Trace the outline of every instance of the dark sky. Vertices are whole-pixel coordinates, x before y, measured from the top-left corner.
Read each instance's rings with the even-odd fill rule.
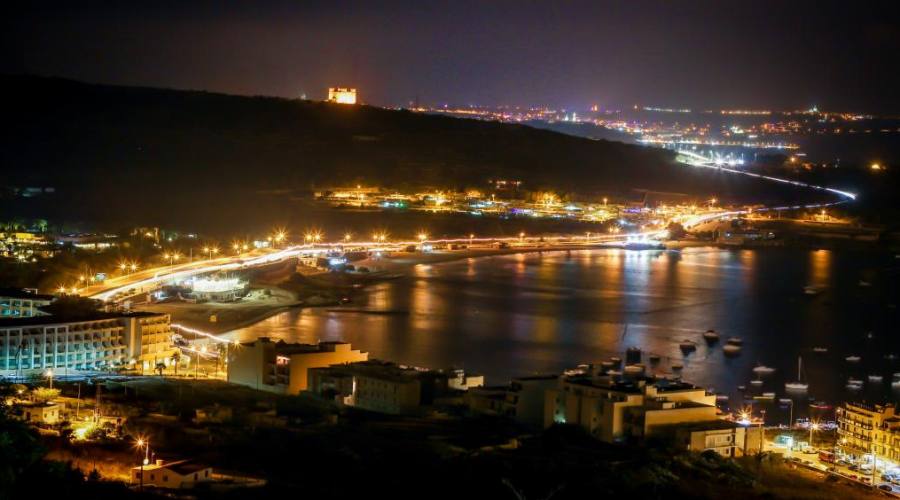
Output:
[[[387,2],[301,1],[287,2],[239,1],[193,2],[148,2],[20,2],[33,5],[3,9],[0,72],[51,75],[98,82],[211,90],[230,93],[322,98],[326,87],[340,84],[359,87],[364,101],[381,105],[404,105],[418,95],[422,103],[545,105],[565,107],[652,105],[703,108],[737,107],[804,108],[816,103],[821,109],[900,113],[900,22],[895,2],[759,1],[737,2],[641,1],[426,1]]]

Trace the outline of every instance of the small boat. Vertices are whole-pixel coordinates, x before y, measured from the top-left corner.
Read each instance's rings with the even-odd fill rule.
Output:
[[[794,401],[788,398],[781,398],[777,401],[781,404],[784,405],[792,405]]]
[[[816,295],[818,294],[822,291],[821,287],[813,285],[809,285],[804,287],[804,294],[809,295]]]
[[[797,380],[793,382],[789,382],[785,383],[785,389],[788,391],[804,391],[808,390],[808,383],[802,382],[802,357],[798,357],[798,375]]]
[[[829,348],[825,347],[818,346],[813,348],[813,352],[820,353],[827,353]]]
[[[851,378],[848,379],[848,385],[863,385],[864,381],[860,379],[856,379],[851,377]]]
[[[741,346],[736,344],[728,344],[723,347],[723,351],[725,355],[730,356],[737,356],[741,350]]]
[[[673,372],[680,371],[683,369],[683,365],[679,364],[673,364],[672,363],[671,368]]]
[[[863,280],[859,280],[858,284],[859,284],[860,287],[870,287],[871,285],[871,283],[867,281]]]
[[[772,400],[776,397],[774,392],[765,392],[758,396],[754,396],[753,399],[758,400]]]
[[[770,367],[763,365],[760,364],[753,368],[753,372],[759,375],[768,375],[774,372],[775,368]]]
[[[621,366],[622,360],[621,358],[617,357],[611,357],[609,361],[613,364],[613,366],[617,367]]]
[[[609,370],[607,373],[608,376],[618,376],[622,375],[622,372],[617,370]]]
[[[742,345],[743,341],[742,338],[738,337],[731,337],[727,339],[727,343],[729,344],[736,345]]]
[[[649,354],[648,358],[650,362],[655,364],[660,362],[661,358],[658,354]]]
[[[820,410],[828,410],[832,409],[832,406],[824,402],[820,401],[816,401],[809,404],[809,407],[812,408]]]
[[[894,387],[900,387],[900,373],[895,373],[894,372],[893,377],[891,384]]]
[[[872,383],[880,383],[884,380],[882,375],[873,374],[868,376],[868,381]]]
[[[861,380],[858,380],[850,379],[846,385],[847,390],[852,390],[856,391],[861,389],[863,385]]]
[[[742,392],[746,391],[746,386],[744,385],[739,385],[737,388],[738,390]]]
[[[750,384],[753,386],[762,386],[764,382],[760,379],[755,379],[750,382]]]
[[[858,363],[861,359],[861,357],[857,355],[846,356],[845,360],[850,363]]]
[[[886,355],[885,354],[884,359],[891,361],[893,361],[897,359],[898,357],[897,355],[893,353],[890,353]]]
[[[706,331],[703,335],[704,338],[707,342],[712,343],[717,342],[720,338],[719,334],[715,331],[715,330],[711,329]]]
[[[679,348],[684,352],[694,352],[697,348],[696,343],[690,340],[684,340],[679,343]]]

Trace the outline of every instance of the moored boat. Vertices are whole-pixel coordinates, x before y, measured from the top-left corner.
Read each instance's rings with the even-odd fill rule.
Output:
[[[740,345],[728,343],[730,344],[723,346],[723,351],[725,355],[730,356],[736,356],[740,353],[741,349]]]
[[[861,357],[857,355],[846,356],[845,360],[850,363],[858,363],[861,359]]]
[[[806,391],[808,388],[808,383],[802,382],[802,357],[798,357],[798,376],[796,381],[790,382],[785,383],[785,389],[789,391]]]
[[[706,331],[703,335],[704,339],[708,342],[710,343],[717,342],[720,338],[719,334],[715,331],[715,330],[711,329]]]
[[[770,367],[760,364],[757,365],[757,366],[753,368],[753,372],[757,374],[758,375],[768,375],[774,372],[775,368]]]
[[[697,348],[696,343],[690,340],[682,340],[679,344],[679,348],[684,352],[694,352]]]

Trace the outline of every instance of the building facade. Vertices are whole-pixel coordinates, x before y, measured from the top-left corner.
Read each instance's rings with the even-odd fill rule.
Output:
[[[333,87],[328,89],[328,97],[327,101],[330,102],[342,104],[357,104],[357,89],[353,88]]]
[[[297,394],[307,389],[310,369],[363,361],[368,360],[368,354],[352,348],[349,343],[337,342],[322,342],[316,345],[304,344],[290,344],[282,342],[272,342],[269,338],[261,337],[253,342],[240,344],[229,353],[229,359],[227,377],[228,382],[247,386],[255,389],[287,394]]]
[[[0,289],[0,318],[18,318],[48,315],[39,309],[48,305],[54,301],[56,297],[52,295],[39,294],[35,291],[23,289]]]
[[[681,381],[661,380],[646,377],[622,378],[605,375],[576,375],[560,378],[558,388],[546,391],[544,425],[548,427],[556,422],[578,425],[600,440],[608,442],[636,441],[656,437],[670,439],[677,437],[679,428],[690,428],[692,433],[710,430],[717,430],[709,436],[730,434],[732,443],[727,454],[718,443],[712,447],[724,455],[733,457],[736,447],[743,447],[743,433],[725,430],[715,405],[715,397],[704,389]],[[700,442],[692,436],[684,443],[691,449]],[[705,450],[706,437],[705,433],[702,438]]]
[[[190,488],[196,486],[197,483],[213,481],[212,468],[204,465],[187,460],[176,461],[168,463],[162,460],[156,460],[155,462],[147,465],[132,468],[131,478],[132,484],[142,484],[146,487],[152,487],[172,489]]]
[[[492,387],[481,387],[470,389],[466,395],[466,403],[471,412],[507,416],[520,423],[539,428],[544,425],[544,407],[547,390],[555,390],[558,386],[559,375],[545,375],[514,378],[508,386]]]
[[[841,451],[847,454],[860,456],[871,453],[880,458],[885,458],[895,462],[900,462],[900,416],[896,412],[896,407],[892,405],[872,405],[864,403],[849,402],[836,409],[838,424],[838,446]]]
[[[0,371],[10,375],[22,375],[39,370],[99,370],[117,368],[140,367],[140,363],[161,361],[177,352],[172,342],[172,335],[168,314],[132,313],[119,315],[102,315],[95,319],[65,321],[52,316],[25,318],[0,322]]]

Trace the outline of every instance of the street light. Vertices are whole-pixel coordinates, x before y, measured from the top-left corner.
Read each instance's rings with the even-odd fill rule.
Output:
[[[136,445],[139,450],[143,448],[145,452],[145,455],[140,465],[140,491],[144,490],[143,489],[144,471],[144,466],[149,465],[149,439],[137,438]]]
[[[813,432],[819,430],[819,424],[815,422],[811,422],[809,426],[809,430],[810,436],[809,440],[810,446],[811,448],[813,445]]]
[[[420,242],[424,242],[426,241],[428,237],[427,233],[423,232],[421,232],[418,234],[418,238]]]
[[[49,389],[51,389],[52,391],[53,385],[53,370],[51,369],[47,369],[44,375],[48,378],[49,382]]]
[[[344,234],[344,240],[345,242],[349,242],[352,238],[352,233],[348,232]]]

